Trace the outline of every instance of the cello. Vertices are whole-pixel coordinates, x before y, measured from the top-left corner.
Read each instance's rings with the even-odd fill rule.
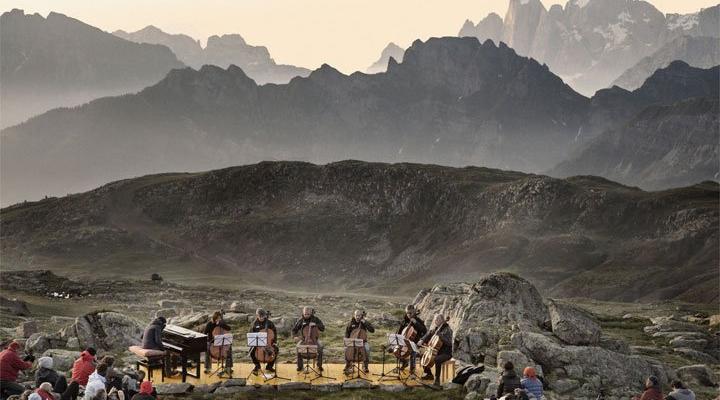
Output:
[[[346,347],[345,352],[345,358],[347,362],[355,362],[364,361],[366,356],[366,350],[364,345],[367,341],[368,336],[367,331],[364,327],[363,323],[366,312],[362,311],[362,316],[359,323],[357,328],[353,329],[349,336],[349,339],[363,339],[363,346],[359,347]]]
[[[254,348],[256,360],[261,363],[266,363],[268,364],[274,361],[277,356],[274,345],[275,337],[274,331],[272,329],[268,329],[268,322],[270,317],[270,313],[268,310],[264,323],[264,328],[259,331],[267,333],[267,339],[266,346],[262,347],[259,346]]]
[[[392,352],[398,359],[404,360],[409,358],[411,354],[411,348],[408,344],[409,341],[416,342],[418,338],[418,334],[417,330],[413,327],[412,322],[401,331],[401,334],[405,340],[404,344],[400,346],[395,346]]]
[[[315,359],[318,355],[318,347],[320,331],[316,324],[312,322],[302,328],[301,332],[302,336],[301,340],[297,346],[297,351],[301,358],[308,359]],[[315,316],[313,309],[310,316]]]
[[[220,358],[226,358],[231,346],[230,344],[224,345],[215,345],[214,339],[210,346],[210,354],[212,359],[224,361]],[[225,335],[231,332],[221,326],[225,325],[223,320],[224,312],[221,308],[220,312],[220,316],[212,332],[212,336],[213,338],[220,335]]]
[[[437,327],[434,334],[426,346],[422,346],[424,350],[421,360],[421,366],[428,368],[432,367],[435,363],[435,358],[442,347],[444,343],[438,334],[440,330],[450,319],[449,317],[446,317],[442,325]]]

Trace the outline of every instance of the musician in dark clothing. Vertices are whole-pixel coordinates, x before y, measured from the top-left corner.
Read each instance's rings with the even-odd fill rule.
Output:
[[[166,325],[166,321],[165,317],[160,316],[151,322],[146,328],[143,334],[142,341],[142,349],[165,350],[162,341],[162,333]]]
[[[269,313],[259,307],[256,311],[256,318],[252,325],[251,330],[252,333],[256,333],[264,330],[273,332],[273,338],[270,344],[274,350],[275,358],[266,365],[266,371],[270,373],[275,373],[274,366],[275,362],[279,353],[279,348],[277,345],[277,331],[273,322],[269,320]],[[257,374],[261,369],[260,363],[256,356],[256,347],[250,347],[250,356],[255,366],[252,373]]]
[[[425,374],[422,378],[424,380],[429,380],[434,378],[434,384],[439,385],[440,383],[441,365],[452,358],[452,342],[453,334],[452,330],[447,323],[444,316],[437,314],[435,316],[430,330],[419,340],[418,344],[422,345],[429,342],[433,336],[438,335],[442,343],[442,345],[435,358],[435,373],[434,377],[431,370],[428,366],[424,368]]]
[[[374,333],[375,329],[369,322],[365,320],[365,312],[361,310],[355,310],[353,317],[346,328],[345,334],[345,338],[350,338],[352,332],[358,328],[362,329],[370,333]],[[363,368],[363,372],[368,373],[369,371],[369,362],[370,346],[366,339],[364,342],[365,355]],[[346,360],[345,371],[349,371],[351,367],[351,362]]]
[[[207,346],[205,354],[205,372],[208,373],[211,371],[211,348],[214,343],[213,331],[218,327],[222,328],[229,332],[231,330],[230,326],[226,323],[222,317],[222,311],[215,311],[212,316],[211,320],[205,326],[204,332],[207,336]],[[232,345],[225,351],[223,351],[225,358],[225,373],[231,375],[233,366]]]
[[[411,325],[417,333],[416,343],[421,338],[427,333],[427,329],[425,323],[418,315],[414,305],[410,304],[405,307],[405,313],[403,321],[398,329],[397,334],[402,334],[403,330],[408,326]],[[410,348],[410,369],[411,373],[414,373],[416,364],[417,353]],[[401,369],[406,369],[408,362],[404,358],[402,361]]]
[[[302,341],[303,328],[307,326],[316,326],[321,333],[325,330],[325,326],[319,318],[315,316],[314,309],[305,306],[302,311],[302,316],[297,321],[293,327],[291,333],[292,331],[293,336],[298,342]],[[317,367],[319,371],[323,371],[322,363],[323,355],[323,346],[322,342],[318,341]],[[298,352],[297,359],[297,371],[300,372],[303,368],[303,360]]]

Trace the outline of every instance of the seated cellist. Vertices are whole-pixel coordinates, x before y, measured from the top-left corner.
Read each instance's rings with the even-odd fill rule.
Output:
[[[440,382],[441,365],[452,358],[452,345],[453,331],[449,326],[444,316],[440,314],[436,314],[433,319],[430,330],[419,340],[418,344],[421,345],[430,341],[433,336],[438,335],[442,342],[442,346],[439,350],[434,360],[435,370],[435,375],[432,374],[431,368],[427,367],[424,368],[425,375],[420,379],[427,380],[434,379],[434,384],[439,386]]]
[[[404,329],[409,326],[412,326],[417,333],[417,337],[416,341],[423,337],[427,332],[427,328],[423,320],[419,317],[414,305],[410,304],[405,307],[405,313],[403,321],[398,329],[397,334],[402,334]],[[417,353],[410,348],[410,372],[414,374],[416,365]],[[401,369],[405,369],[408,363],[406,359],[402,359]]]
[[[350,338],[353,331],[358,328],[364,330],[369,333],[374,333],[375,329],[369,322],[365,320],[365,312],[361,310],[355,310],[352,318],[346,328],[345,334],[345,338]],[[363,372],[369,373],[369,361],[370,347],[369,343],[366,339],[364,342],[364,353]],[[351,362],[346,360],[345,371],[351,370]]]
[[[271,343],[269,343],[273,348],[275,352],[275,355],[279,354],[279,348],[277,345],[277,331],[275,325],[268,317],[268,312],[261,308],[258,308],[255,313],[256,317],[255,321],[252,324],[250,332],[255,333],[263,331],[272,331],[273,336]],[[256,374],[262,369],[256,355],[256,348],[252,347],[250,350],[250,355],[254,365],[253,374]],[[276,359],[276,358],[266,364],[266,371],[270,373],[275,373],[274,366]]]
[[[298,342],[302,341],[303,328],[307,326],[316,326],[320,332],[324,331],[325,327],[321,320],[316,316],[313,308],[305,306],[302,310],[302,315],[296,322],[292,329],[293,336]],[[317,368],[321,373],[323,370],[322,364],[323,356],[323,346],[322,342],[318,341],[317,346]],[[299,372],[303,370],[303,362],[299,353],[297,356],[297,371]]]
[[[230,332],[231,330],[230,326],[226,323],[222,317],[222,311],[215,311],[212,316],[210,321],[205,326],[204,332],[207,336],[207,346],[205,354],[205,369],[206,373],[209,373],[211,369],[211,348],[214,342],[213,331],[218,327]],[[231,375],[233,366],[232,347],[230,346],[229,350],[225,352],[225,372]]]

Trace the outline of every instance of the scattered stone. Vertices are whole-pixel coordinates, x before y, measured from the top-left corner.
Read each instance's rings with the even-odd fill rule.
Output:
[[[175,395],[184,394],[189,392],[193,389],[193,385],[189,383],[170,383],[168,384],[159,384],[155,385],[156,390],[159,395]]]
[[[447,382],[443,384],[442,385],[443,390],[457,390],[463,387],[463,385],[451,382]]]
[[[224,387],[239,386],[246,386],[246,382],[247,383],[245,378],[232,378],[226,380],[222,382],[222,386]]]
[[[704,364],[698,364],[678,368],[676,372],[679,378],[690,385],[694,383],[712,387],[717,385],[717,380],[712,370]]]
[[[164,299],[157,302],[160,308],[164,309],[167,308],[179,308],[188,307],[188,303],[182,301],[166,299]]]
[[[279,336],[289,337],[292,327],[294,322],[289,319],[284,317],[278,318],[271,318],[271,320],[275,325]]]
[[[97,313],[90,313],[76,319],[75,323],[63,331],[63,336],[74,336],[78,338],[80,348],[94,347],[99,350],[125,350],[130,346],[140,344],[140,338],[142,334],[142,329],[137,321],[125,315],[115,312],[101,312]]]
[[[484,396],[477,392],[473,391],[472,392],[468,392],[464,399],[467,400],[484,400]]]
[[[388,385],[380,385],[379,388],[380,390],[393,393],[398,393],[403,392],[409,390],[409,387],[401,384],[392,384]]]
[[[548,301],[548,309],[551,321],[552,331],[555,335],[566,343],[576,345],[594,345],[599,342],[601,330],[600,326],[594,318],[584,311],[572,306],[552,301]]]
[[[26,302],[14,298],[10,299],[0,296],[0,311],[13,315],[18,316],[29,316],[30,312]]]
[[[257,390],[254,386],[233,386],[225,387],[227,386],[222,386],[215,389],[213,393],[214,395],[223,394],[231,394],[238,393],[251,392]]]
[[[175,317],[179,314],[178,313],[177,309],[173,308],[164,308],[151,312],[150,318],[153,319],[160,317],[165,317],[167,321],[171,318]]]
[[[580,387],[580,383],[576,380],[570,379],[560,379],[553,382],[552,387],[555,392],[562,394],[570,392]]]
[[[719,361],[712,356],[706,353],[692,349],[688,348],[675,348],[674,352],[681,354],[686,357],[695,361],[706,364],[717,364]]]
[[[195,386],[193,390],[194,393],[212,393],[220,386],[220,382],[214,382],[216,383],[208,384],[204,384]]]
[[[185,315],[181,315],[177,317],[171,318],[168,323],[190,329],[203,325],[209,321],[209,314],[202,312],[198,312]]]
[[[708,341],[704,339],[694,339],[690,337],[682,336],[677,336],[668,343],[674,348],[689,348],[697,350],[702,350],[708,345]]]
[[[78,349],[79,351],[80,347],[79,341],[77,337],[71,337],[67,340],[66,345],[66,347],[69,349],[74,349],[72,350]]]
[[[39,333],[35,333],[28,338],[25,344],[26,349],[34,354],[40,354],[42,353],[51,347],[47,338],[44,334]]]
[[[229,312],[242,313],[242,312],[246,313],[248,312],[243,304],[236,301],[232,302],[229,308]]]
[[[641,354],[658,355],[663,354],[663,350],[659,348],[652,346],[630,346],[630,349],[631,353],[636,354]]]
[[[718,325],[720,325],[720,314],[715,314],[710,316],[709,317],[709,325],[712,327]]]
[[[244,313],[236,313],[232,312],[234,313],[225,313],[223,319],[228,323],[236,323],[243,324],[248,322],[249,320],[249,315]]]
[[[372,387],[372,382],[370,382],[363,380],[355,379],[357,380],[352,380],[343,382],[342,387],[344,390],[351,389],[371,389]]]
[[[38,329],[37,322],[33,320],[25,321],[20,323],[16,329],[16,333],[19,337],[24,338],[28,338],[34,334],[38,333]]]
[[[513,363],[516,371],[522,372],[524,368],[529,366],[534,367],[540,376],[543,376],[542,366],[538,365],[524,354],[519,351],[515,350],[501,350],[497,356],[497,366],[501,371],[505,363],[509,361]]]
[[[312,385],[308,382],[286,382],[284,383],[278,384],[277,387],[278,391],[301,390],[310,390]]]
[[[328,392],[337,392],[341,390],[342,388],[342,384],[340,383],[322,383],[318,384],[313,384],[312,386],[312,390],[314,391],[327,393]]]

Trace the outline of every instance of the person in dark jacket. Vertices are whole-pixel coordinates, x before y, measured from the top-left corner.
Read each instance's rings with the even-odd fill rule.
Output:
[[[302,315],[296,322],[291,331],[296,341],[300,342],[302,339],[303,329],[307,326],[316,326],[320,332],[324,332],[325,327],[321,320],[316,316],[313,308],[305,306],[302,310]],[[317,366],[318,370],[322,372],[323,370],[322,364],[324,347],[321,341],[318,341]],[[303,370],[303,362],[299,353],[297,356],[297,371],[299,372]]]
[[[258,308],[255,313],[256,318],[252,325],[251,330],[252,333],[256,333],[263,330],[272,331],[273,335],[273,341],[268,345],[272,346],[276,358],[272,361],[266,364],[266,371],[270,373],[275,373],[274,366],[275,362],[279,353],[279,348],[277,345],[277,330],[273,322],[269,320],[268,312],[261,308]],[[260,363],[256,356],[256,347],[250,347],[250,355],[254,365],[253,373],[257,374],[261,369]]]
[[[42,357],[38,359],[38,368],[35,375],[35,384],[38,388],[42,383],[47,382],[51,384],[55,393],[64,393],[68,386],[66,377],[57,373],[53,368],[54,363],[52,357]]]
[[[678,380],[674,380],[671,384],[672,390],[665,398],[665,400],[695,400],[696,397],[693,391],[687,388],[682,382]]]
[[[205,369],[206,373],[209,373],[211,369],[211,358],[210,349],[214,342],[213,331],[215,328],[220,327],[230,332],[231,328],[222,317],[222,311],[215,311],[212,316],[211,320],[205,326],[204,332],[207,336],[207,346],[205,354]],[[232,348],[231,346],[225,354],[225,373],[231,376],[233,367]]]
[[[417,333],[416,344],[427,332],[427,328],[423,320],[419,317],[414,305],[410,304],[405,307],[405,313],[403,321],[398,329],[397,334],[402,334],[403,330],[408,326],[411,325]],[[410,356],[410,372],[411,374],[415,372],[416,361],[418,353],[414,351],[410,348],[411,353]],[[408,363],[406,359],[402,359],[401,370],[406,368]]]
[[[166,319],[162,315],[151,322],[146,328],[143,334],[142,339],[142,349],[161,350],[165,350],[162,341],[162,333],[165,328],[166,324]]]
[[[521,388],[521,381],[514,369],[514,364],[509,361],[504,364],[503,368],[503,372],[499,380],[497,389],[496,393],[498,398],[507,395],[511,398],[515,397],[515,389]]]
[[[418,345],[422,345],[430,341],[435,335],[439,336],[442,344],[435,358],[435,375],[433,375],[431,369],[428,367],[423,368],[425,373],[421,379],[426,380],[434,379],[434,383],[436,386],[440,384],[440,376],[442,364],[452,358],[452,342],[453,334],[452,330],[447,323],[445,317],[440,314],[436,314],[433,319],[431,329],[418,341]]]
[[[646,381],[645,385],[645,389],[642,394],[638,398],[636,395],[635,399],[644,400],[663,400],[663,396],[661,391],[660,384],[658,378],[654,376],[650,376]]]
[[[18,374],[22,370],[26,370],[32,367],[32,356],[27,356],[22,360],[18,354],[23,350],[23,346],[20,342],[12,341],[4,351],[0,352],[0,389],[4,394],[8,396],[16,394],[19,395],[25,391],[25,387],[17,383]]]
[[[365,311],[361,310],[354,310],[353,317],[346,327],[345,338],[349,338],[354,330],[358,328],[364,329],[367,333],[374,333],[375,330],[371,323],[365,320]],[[364,342],[364,349],[365,351],[363,363],[363,372],[369,373],[369,363],[370,345],[366,339]],[[352,369],[351,362],[346,360],[345,371],[347,373]]]

